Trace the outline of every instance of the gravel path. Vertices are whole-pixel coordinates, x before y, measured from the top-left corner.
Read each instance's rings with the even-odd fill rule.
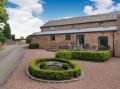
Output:
[[[13,46],[9,46],[5,47],[5,49],[0,52],[0,85],[4,84],[7,80],[11,74],[15,69],[19,63],[19,62],[21,59],[21,58],[25,52],[24,46],[21,46],[15,45]]]
[[[20,65],[19,66],[15,71],[11,77],[5,85],[0,88],[1,89],[120,89],[120,58],[112,58],[108,61],[104,63],[98,63],[92,62],[80,61],[76,60],[75,62],[80,65],[85,75],[83,79],[80,80],[75,82],[65,83],[49,83],[39,82],[32,80],[26,75],[25,70],[26,66],[28,65],[32,58],[47,57],[54,57],[54,53],[43,50],[39,49],[41,50],[27,50],[27,51],[22,60]]]

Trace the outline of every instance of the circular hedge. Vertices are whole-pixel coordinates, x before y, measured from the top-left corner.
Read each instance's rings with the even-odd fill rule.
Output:
[[[33,77],[37,78],[37,79],[52,80],[60,81],[61,80],[69,80],[73,79],[78,78],[81,76],[81,70],[79,66],[70,61],[65,59],[55,58],[45,58],[46,59],[31,60],[33,61],[29,64],[28,69],[29,70],[27,70],[29,74]],[[64,64],[65,69],[66,70],[62,69],[64,70],[53,71],[55,70],[47,70],[42,67],[41,69],[40,66],[38,66],[39,63],[48,62],[46,61],[59,62],[60,62]],[[69,66],[67,65],[72,66],[70,67],[72,68],[67,70],[67,67],[65,66]]]

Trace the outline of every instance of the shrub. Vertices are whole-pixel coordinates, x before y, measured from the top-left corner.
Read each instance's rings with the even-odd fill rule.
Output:
[[[67,80],[72,78],[76,78],[80,76],[81,75],[81,71],[80,67],[70,61],[64,59],[56,58],[51,58],[49,59],[44,59],[32,60],[32,61],[29,66],[28,69],[29,73],[33,76],[37,78],[45,79],[50,80]],[[73,68],[70,70],[64,70],[56,71],[48,70],[40,69],[37,65],[38,63],[48,61],[49,60],[50,61],[54,61],[63,62],[68,64]]]
[[[38,49],[39,48],[39,44],[37,43],[30,43],[29,46],[30,49]]]
[[[66,70],[68,69],[69,65],[66,63],[65,62],[62,66],[63,69]]]
[[[0,41],[4,44],[8,39],[5,37],[0,35]]]
[[[89,51],[60,51],[56,52],[56,58],[63,58],[68,59],[66,58],[72,59],[76,59],[85,60],[92,61],[103,62],[108,60],[110,56],[110,52],[108,51],[95,51],[97,52]],[[62,55],[65,54],[67,55]]]
[[[26,39],[26,43],[31,43],[32,39],[31,36],[27,36]]]
[[[55,55],[56,55],[56,58],[60,58],[67,59],[71,59],[72,55],[71,56],[71,51],[57,51]]]
[[[45,68],[47,65],[46,63],[41,63],[40,66],[41,69]]]

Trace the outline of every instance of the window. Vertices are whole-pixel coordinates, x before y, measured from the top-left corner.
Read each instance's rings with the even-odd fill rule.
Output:
[[[53,41],[55,40],[55,35],[50,35],[50,40]]]
[[[54,28],[55,27],[50,27],[50,30],[53,30]]]
[[[101,50],[108,50],[109,49],[108,44],[108,37],[106,36],[100,36],[98,39],[98,47],[99,45],[98,49]]]
[[[71,29],[75,29],[75,25],[71,25]]]
[[[71,40],[71,34],[65,34],[65,40]]]
[[[103,22],[99,22],[98,25],[100,26],[104,26],[104,23]]]
[[[76,35],[76,38],[77,46],[81,46],[80,47],[84,48],[85,39],[85,35],[83,34],[78,34],[80,35]]]

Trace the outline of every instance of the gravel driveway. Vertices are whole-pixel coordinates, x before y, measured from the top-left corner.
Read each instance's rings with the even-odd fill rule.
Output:
[[[80,61],[76,60],[75,62],[79,65],[80,65],[85,75],[81,80],[75,82],[65,83],[49,83],[39,82],[32,80],[26,75],[25,70],[26,66],[28,65],[32,58],[47,57],[54,57],[54,53],[53,52],[49,52],[41,49],[37,50],[27,50],[27,51],[22,60],[20,65],[19,66],[15,71],[11,77],[5,85],[0,88],[1,89],[120,89],[120,58],[112,58],[108,61],[104,63],[88,62],[84,61]]]

